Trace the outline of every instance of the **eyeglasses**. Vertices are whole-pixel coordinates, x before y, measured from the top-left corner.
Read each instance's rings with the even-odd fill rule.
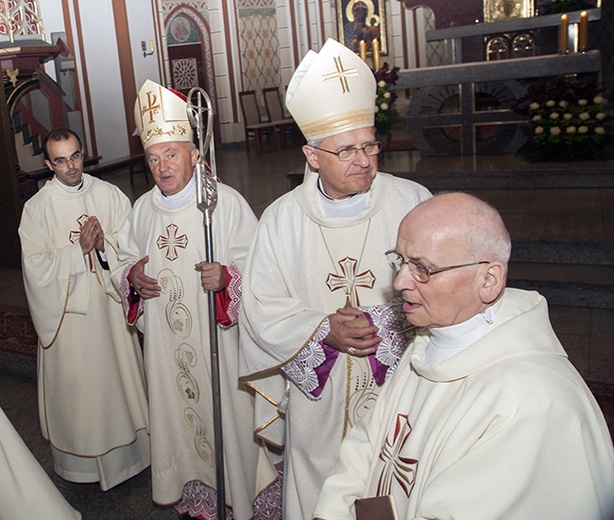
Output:
[[[77,151],[70,156],[70,158],[66,158],[62,157],[57,159],[55,161],[50,161],[53,166],[59,167],[63,167],[67,166],[69,162],[73,164],[80,161],[83,157],[83,153],[81,151]]]
[[[359,151],[362,150],[366,156],[373,156],[378,154],[381,150],[382,142],[374,142],[372,143],[368,143],[360,147],[353,147],[347,148],[337,151],[333,151],[311,145],[312,148],[332,154],[336,155],[341,162],[347,162],[354,159]]]
[[[404,264],[408,267],[409,271],[415,280],[421,283],[425,283],[429,282],[431,276],[438,273],[454,269],[470,266],[491,263],[488,261],[482,261],[463,264],[436,268],[430,268],[422,263],[411,260],[404,260],[402,256],[395,250],[388,250],[385,254],[390,265],[395,272],[399,272]]]

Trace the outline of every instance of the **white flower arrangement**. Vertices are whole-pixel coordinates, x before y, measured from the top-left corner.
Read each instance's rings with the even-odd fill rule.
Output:
[[[603,158],[605,145],[610,139],[608,128],[608,116],[603,110],[604,98],[595,92],[596,88],[594,84],[561,80],[558,84],[542,84],[534,87],[517,110],[529,117],[530,132],[527,144],[521,152],[532,160],[542,160],[565,161],[577,159]]]

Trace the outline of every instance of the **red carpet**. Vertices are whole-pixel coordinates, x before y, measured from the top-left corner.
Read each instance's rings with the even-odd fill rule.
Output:
[[[37,336],[27,308],[0,305],[0,350],[29,357],[36,358],[37,348]]]
[[[0,305],[0,370],[24,377],[35,378],[36,374],[37,336],[27,308]]]

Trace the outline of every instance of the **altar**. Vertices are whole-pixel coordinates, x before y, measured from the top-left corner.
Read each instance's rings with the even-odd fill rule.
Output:
[[[598,50],[588,50],[586,35],[580,35],[578,29],[581,24],[586,32],[589,22],[600,20],[602,10],[597,8],[565,14],[565,29],[561,14],[513,18],[486,23],[438,28],[426,32],[427,42],[441,42],[445,44],[447,65],[400,70],[398,80],[391,90],[410,92],[409,106],[405,121],[406,127],[410,130],[414,146],[424,155],[456,155],[507,154],[516,153],[527,141],[528,119],[518,107],[527,99],[527,86],[540,82],[555,81],[559,78],[576,78],[596,83],[601,83],[602,57]],[[565,31],[564,37],[561,41],[561,31]]]

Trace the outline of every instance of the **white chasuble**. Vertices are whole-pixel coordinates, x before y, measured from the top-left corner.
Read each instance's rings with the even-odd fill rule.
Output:
[[[432,196],[425,188],[413,182],[378,173],[369,191],[365,209],[353,217],[325,217],[316,173],[308,173],[303,184],[274,203],[264,212],[246,265],[240,321],[241,335],[240,376],[257,391],[255,430],[270,443],[285,446],[284,518],[291,520],[310,517],[321,486],[336,459],[341,441],[346,432],[372,405],[379,391],[367,360],[339,353],[317,399],[301,390],[300,381],[288,379],[281,369],[301,355],[312,340],[321,341],[326,334],[320,329],[327,316],[346,304],[347,296],[354,305],[378,305],[393,298],[393,272],[387,263],[384,252],[395,246],[398,226],[405,214],[421,201]]]
[[[352,520],[356,518],[355,501],[361,498],[391,496],[399,519],[519,520],[534,519],[574,520],[578,519],[611,520],[614,516],[614,451],[608,426],[590,390],[569,360],[550,324],[546,300],[536,292],[507,288],[500,300],[501,305],[492,322],[465,349],[437,364],[425,362],[430,335],[426,329],[411,343],[372,410],[347,435],[341,447],[338,461],[324,484],[313,516],[328,520]]]
[[[144,333],[146,371],[149,384],[151,427],[153,497],[157,503],[166,504],[175,502],[181,498],[185,484],[196,480],[216,490],[214,423],[213,419],[208,298],[201,286],[200,274],[193,266],[206,259],[203,214],[197,209],[195,193],[188,203],[176,209],[166,209],[161,204],[162,193],[156,187],[136,201],[134,208],[119,237],[121,267],[114,275],[126,298],[128,290],[126,277],[130,267],[143,256],[150,256],[144,270],[147,275],[157,279],[162,289],[160,297],[142,301],[142,313],[136,322]],[[277,477],[272,468],[260,479],[257,474],[260,445],[255,442],[251,427],[253,423],[253,397],[249,390],[238,383],[238,327],[222,328],[218,326],[217,334],[219,347],[227,504],[232,507],[235,519],[252,518],[252,502],[257,494]],[[233,188],[218,184],[219,200],[213,215],[213,255],[216,262],[242,270],[249,245],[257,223],[255,216],[243,198]]]
[[[105,253],[110,268],[116,265],[116,236],[130,210],[129,199],[115,186],[84,174],[82,189],[69,192],[55,177],[25,204],[19,230],[21,240],[24,283],[32,318],[39,338],[38,361],[39,410],[42,432],[52,445],[57,472],[66,479],[79,482],[100,481],[102,489],[107,489],[134,475],[149,465],[147,429],[148,414],[142,355],[135,330],[126,325],[120,298],[111,281],[110,270],[104,270],[94,251],[84,256],[79,243],[80,225],[90,216],[97,216],[105,235]]]
[[[81,520],[81,515],[70,506],[23,441],[7,417],[2,409],[0,409],[0,519],[43,518],[47,520]]]

